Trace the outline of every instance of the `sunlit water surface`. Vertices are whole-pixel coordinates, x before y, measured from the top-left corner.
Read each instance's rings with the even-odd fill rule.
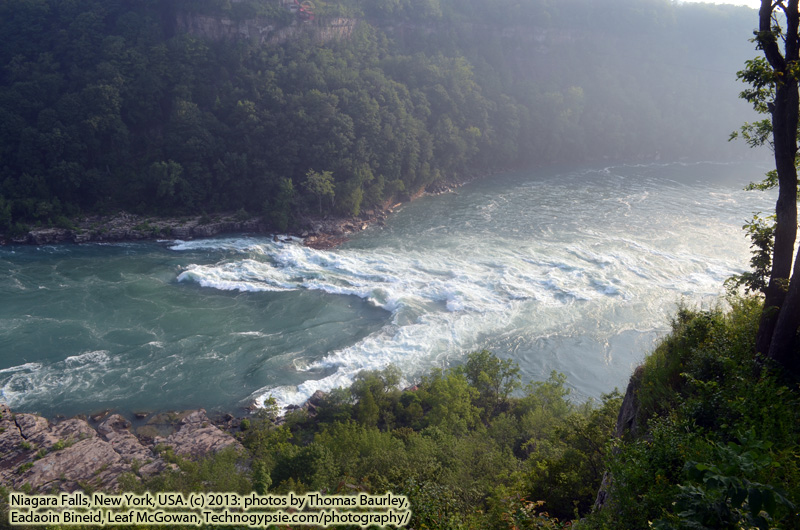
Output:
[[[716,304],[726,278],[745,269],[750,253],[741,226],[755,212],[773,209],[773,194],[741,190],[767,168],[752,164],[693,163],[550,169],[506,174],[466,185],[456,193],[416,200],[391,217],[385,228],[369,228],[340,248],[324,252],[260,237],[231,237],[206,240],[0,248],[0,398],[16,410],[56,414],[87,413],[111,407],[123,411],[195,408],[230,411],[272,395],[284,404],[302,402],[315,391],[347,385],[360,370],[398,366],[409,383],[432,367],[458,364],[469,351],[486,348],[521,365],[524,382],[546,379],[552,370],[565,373],[577,397],[593,397],[625,385],[630,372],[668,329],[670,318],[680,301],[709,307]]]

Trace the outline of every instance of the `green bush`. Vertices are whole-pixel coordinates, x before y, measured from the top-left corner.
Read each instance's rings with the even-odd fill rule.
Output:
[[[139,492],[145,491],[178,492],[186,493],[204,491],[234,492],[242,494],[252,491],[250,476],[245,472],[248,456],[232,448],[227,448],[196,461],[175,457],[169,458],[179,466],[177,470],[169,469],[140,483],[132,481],[126,483],[126,488]]]
[[[655,522],[654,528],[665,530],[684,528],[774,528],[782,526],[796,517],[796,507],[780,489],[751,480],[763,472],[779,465],[769,452],[772,444],[759,440],[751,432],[741,436],[739,443],[731,442],[725,445],[715,444],[713,448],[713,463],[701,463],[690,461],[685,464],[674,512]]]

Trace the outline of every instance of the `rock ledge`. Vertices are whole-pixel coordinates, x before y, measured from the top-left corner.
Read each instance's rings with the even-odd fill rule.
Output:
[[[153,437],[137,436],[131,431],[131,423],[118,414],[104,415],[95,430],[85,419],[73,418],[53,424],[43,417],[32,414],[13,413],[6,404],[0,404],[0,484],[10,489],[17,490],[30,488],[31,492],[50,493],[55,491],[66,492],[89,488],[112,492],[119,490],[119,478],[124,473],[131,473],[139,479],[146,478],[175,465],[166,462],[160,455],[160,450],[169,447],[175,455],[190,458],[198,458],[229,447],[243,449],[239,442],[213,424],[203,409],[183,412],[155,415],[141,430],[148,432],[148,427],[162,435]]]

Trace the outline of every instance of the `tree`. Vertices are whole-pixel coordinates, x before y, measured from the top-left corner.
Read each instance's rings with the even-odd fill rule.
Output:
[[[800,255],[794,257],[794,248],[797,232],[797,177],[798,79],[800,71],[800,41],[797,30],[800,23],[799,0],[762,0],[759,15],[759,27],[754,39],[765,58],[748,62],[740,77],[751,84],[753,88],[742,93],[743,97],[752,103],[758,111],[770,113],[771,141],[776,167],[774,175],[778,186],[771,269],[768,283],[764,289],[765,300],[756,343],[756,351],[792,369],[797,363],[797,357],[794,353],[797,329],[800,323]],[[791,275],[793,258],[795,274]],[[754,125],[749,131],[758,132]]]
[[[470,385],[478,390],[479,394],[477,406],[484,410],[484,415],[486,419],[494,415],[497,410],[506,402],[511,392],[519,386],[519,367],[511,360],[501,360],[487,350],[473,352],[469,355],[466,363],[460,368],[459,372],[464,374]]]
[[[459,436],[463,436],[480,423],[480,414],[481,410],[473,405],[479,395],[478,391],[471,386],[463,374],[453,370],[448,371],[434,370],[431,375],[424,378],[420,384],[419,392],[423,406],[427,411],[425,418],[427,425],[448,429],[450,433]]]
[[[376,426],[382,419],[383,426],[390,427],[387,423],[392,423],[393,418],[387,418],[388,409],[393,408],[392,401],[399,398],[397,387],[400,381],[400,372],[396,367],[390,366],[380,371],[363,371],[358,374],[350,388],[352,399],[356,401],[353,411],[356,418],[361,424],[368,426]],[[385,412],[382,418],[381,411]]]
[[[291,218],[291,212],[294,202],[295,190],[291,179],[287,178],[279,178],[277,185],[277,191],[274,195],[271,201],[269,199],[265,204],[265,210],[268,216],[277,229],[284,232],[289,227]]]
[[[334,179],[331,171],[317,172],[310,168],[306,174],[306,179],[303,184],[304,188],[309,192],[318,198],[320,215],[322,212],[322,202],[324,197],[330,197],[332,202],[335,194]]]

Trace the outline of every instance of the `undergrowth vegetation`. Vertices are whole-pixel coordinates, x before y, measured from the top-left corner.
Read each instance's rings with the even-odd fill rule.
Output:
[[[642,435],[635,439],[617,441],[608,465],[612,478],[611,501],[582,524],[580,528],[640,528],[681,529],[800,528],[798,505],[800,499],[800,399],[796,382],[752,354],[761,306],[759,299],[735,300],[731,312],[680,310],[673,323],[673,331],[646,360],[638,382],[638,419]]]
[[[573,403],[563,375],[553,373],[547,381],[532,383],[517,398],[511,395],[520,385],[518,367],[485,351],[471,354],[464,366],[432,372],[412,389],[398,390],[399,373],[393,368],[362,373],[351,387],[329,393],[311,409],[290,412],[282,425],[275,425],[268,412],[251,420],[240,436],[252,459],[253,489],[278,493],[320,491],[331,493],[392,492],[408,496],[413,512],[410,528],[518,528],[525,521],[537,520],[545,527],[561,527],[560,521],[589,512],[603,473],[606,442],[611,435],[621,398],[617,392],[604,397],[601,402]]]

